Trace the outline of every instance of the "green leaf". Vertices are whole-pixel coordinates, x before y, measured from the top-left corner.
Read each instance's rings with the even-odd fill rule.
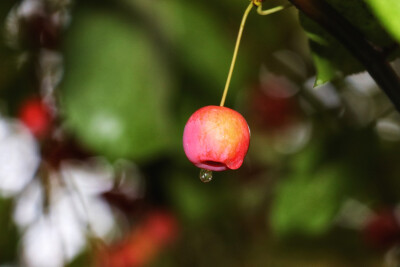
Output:
[[[347,178],[342,168],[338,165],[332,165],[323,167],[314,173],[309,173],[296,176],[289,178],[278,185],[276,195],[271,212],[271,226],[273,230],[278,236],[285,237],[291,235],[318,236],[327,232],[332,226],[334,217],[339,208],[343,198],[342,186],[343,179]]]
[[[310,46],[317,73],[315,86],[334,80],[336,78],[364,71],[365,68],[352,56],[345,47],[319,25],[304,15],[300,15],[300,20],[302,25],[305,30],[310,41]],[[363,0],[346,1],[338,0],[325,0],[334,8],[356,28],[367,37],[370,42],[377,46],[385,47],[393,44],[393,40],[385,31],[369,10]]]
[[[370,6],[372,11],[388,32],[391,33],[394,38],[400,43],[400,19],[399,21],[400,13],[400,1],[396,0],[366,0],[366,3]]]
[[[312,53],[312,57],[317,71],[316,79],[314,83],[314,87],[321,85],[325,83],[333,80],[339,75],[336,68],[328,58],[322,57],[316,54],[317,53]]]
[[[171,83],[164,63],[147,35],[139,29],[111,13],[93,8],[89,10],[84,10],[74,16],[74,22],[67,37],[65,50],[66,58],[66,74],[61,93],[61,100],[67,128],[75,133],[83,143],[93,150],[111,158],[130,157],[136,160],[147,159],[167,149],[171,145],[172,123],[168,105],[171,91]]]

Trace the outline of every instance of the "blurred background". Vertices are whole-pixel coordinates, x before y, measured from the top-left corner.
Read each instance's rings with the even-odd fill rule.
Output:
[[[266,17],[251,13],[246,26],[226,105],[244,115],[251,129],[250,149],[240,170],[215,173],[212,182],[205,184],[199,180],[199,170],[188,161],[182,149],[182,132],[187,119],[197,109],[206,105],[218,105],[225,82],[242,14],[248,3],[243,0],[198,1],[170,0],[19,0],[1,0],[0,7],[0,167],[0,266],[54,267],[63,266],[133,267],[144,266],[399,266],[400,248],[400,163],[400,117],[366,72],[339,78],[314,88],[315,72],[306,37],[294,8]],[[393,66],[399,70],[400,63],[394,61]]]

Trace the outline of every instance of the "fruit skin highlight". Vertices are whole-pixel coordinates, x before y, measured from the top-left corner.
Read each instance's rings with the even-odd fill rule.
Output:
[[[203,169],[214,171],[221,171],[229,169],[238,169],[242,164],[245,156],[248,150],[250,139],[250,130],[246,121],[241,114],[231,109],[221,106],[205,106],[196,111],[189,119],[185,127],[183,135],[183,147],[186,155],[191,162],[196,166]]]

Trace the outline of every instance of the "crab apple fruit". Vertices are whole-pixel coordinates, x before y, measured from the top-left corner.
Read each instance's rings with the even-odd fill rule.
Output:
[[[196,166],[200,168],[212,171],[221,171],[229,169],[238,169],[242,164],[244,158],[248,150],[250,138],[250,131],[247,123],[241,114],[231,109],[221,106],[205,106],[196,111],[189,119],[185,127],[183,135],[183,145],[185,153],[189,160]]]

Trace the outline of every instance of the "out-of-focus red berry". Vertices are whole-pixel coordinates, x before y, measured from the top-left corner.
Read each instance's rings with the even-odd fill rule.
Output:
[[[256,86],[251,99],[253,116],[255,121],[259,127],[268,129],[269,130],[281,130],[288,126],[299,117],[299,111],[296,100],[293,96],[295,90],[291,86],[289,82],[280,77],[274,76],[270,76],[270,78],[261,85]]]
[[[399,223],[393,211],[387,210],[376,213],[372,216],[367,222],[363,231],[365,238],[366,242],[373,247],[379,249],[387,249],[395,244],[400,242],[400,228]]]
[[[49,108],[38,98],[30,99],[23,103],[19,111],[19,118],[27,127],[37,138],[41,138],[45,136],[49,132],[51,124],[51,116]]]
[[[158,211],[159,212],[154,212],[149,215],[146,221],[145,228],[146,226],[146,231],[151,237],[154,241],[160,244],[166,244],[171,242],[176,239],[178,227],[177,226],[177,222],[175,218],[172,214],[166,212]]]
[[[175,240],[177,233],[177,223],[175,217],[171,214],[167,212],[158,211],[149,213],[147,217],[123,240],[109,247],[102,250],[97,256],[96,263],[96,267],[138,267],[145,266],[156,257],[159,252],[168,244]]]

